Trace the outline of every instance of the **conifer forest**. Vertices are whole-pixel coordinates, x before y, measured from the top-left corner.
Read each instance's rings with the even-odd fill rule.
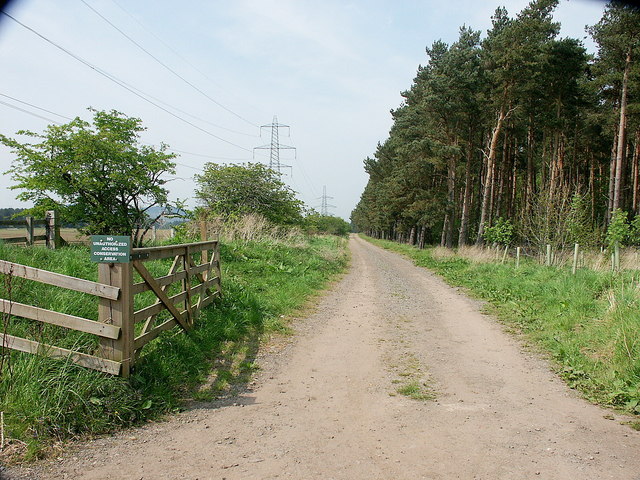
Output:
[[[596,47],[596,53],[589,53],[580,39],[560,37],[560,25],[552,17],[559,0],[536,0],[513,17],[503,7],[496,10],[492,18],[492,27],[484,34],[468,26],[461,26],[458,39],[450,45],[438,40],[425,49],[429,61],[419,68],[410,88],[402,93],[403,103],[391,112],[393,123],[387,140],[377,146],[374,156],[363,161],[369,180],[352,215],[352,221],[359,230],[376,237],[392,239],[420,245],[437,244],[448,247],[488,243],[487,230],[506,226],[513,235],[513,241],[525,245],[567,245],[574,242],[595,246],[602,244],[612,219],[627,224],[631,233],[626,242],[637,243],[640,206],[640,9],[616,2],[608,3],[599,22],[585,28]]]

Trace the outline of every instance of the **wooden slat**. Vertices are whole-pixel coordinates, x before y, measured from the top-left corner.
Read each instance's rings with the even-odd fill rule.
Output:
[[[62,348],[40,343],[6,334],[2,336],[2,345],[6,348],[33,354],[40,353],[54,358],[69,359],[75,363],[85,367],[115,375],[120,373],[121,366],[120,362],[105,359],[92,355],[76,352]]]
[[[22,219],[24,220],[0,220],[0,225],[7,226],[22,226],[22,227],[26,226],[26,220]]]
[[[166,309],[162,303],[157,303],[134,312],[134,322],[137,323]],[[168,298],[175,304],[182,302],[186,298],[186,293],[184,291]],[[214,277],[206,282],[206,289],[215,284],[219,284],[219,277]],[[201,284],[192,287],[191,291],[195,294],[201,288]]]
[[[149,316],[154,315],[161,312],[167,308],[161,303],[157,303],[143,308],[135,312],[134,313],[134,323],[137,323],[148,318]],[[186,293],[182,292],[170,297],[170,299],[174,304],[179,303],[185,299]]]
[[[165,286],[180,280],[186,278],[186,271],[181,271],[179,272],[156,278],[156,282],[161,286]],[[135,294],[150,290],[150,288],[146,282],[140,282],[133,285],[132,292]],[[208,269],[208,265],[199,265],[193,268],[189,269],[190,273],[194,275],[204,272]]]
[[[157,318],[157,313],[156,315],[152,315],[147,318],[144,325],[142,330],[142,334],[148,332],[153,326]],[[168,273],[168,275],[172,275],[176,273],[180,263],[180,256],[176,256],[173,261]],[[162,286],[162,290],[166,292],[170,284]],[[156,299],[156,304],[161,303],[159,299]],[[145,282],[145,286],[149,287],[148,286]]]
[[[174,317],[168,320],[141,335],[134,340],[134,348],[137,350],[156,338],[164,331],[168,330],[172,328],[178,324]]]
[[[68,276],[61,274],[26,266],[6,261],[0,259],[0,273],[9,274],[18,277],[56,286],[113,300],[117,300],[121,290],[117,287]]]
[[[220,292],[216,291],[209,296],[205,298],[202,302],[201,307],[202,309],[209,305],[214,299],[220,296]]]
[[[139,349],[157,337],[161,333],[172,328],[179,323],[173,318],[168,320],[136,338],[134,342],[134,347],[137,351]],[[203,308],[210,304],[215,298],[219,297],[219,293],[215,291],[208,297],[203,300],[201,308]],[[194,304],[193,308],[195,308]]]
[[[33,225],[36,226],[44,227],[47,225],[47,221],[45,220],[35,220],[34,218],[33,223]]]
[[[188,246],[191,253],[197,253],[206,250],[211,250],[216,248],[218,241],[208,241],[206,242],[200,242],[189,244],[184,244],[164,246],[139,248],[135,248],[131,250],[132,255],[138,254],[141,255],[148,255],[148,257],[142,260],[147,261],[161,259],[184,254],[187,246]]]
[[[26,236],[24,237],[18,237],[4,238],[0,239],[2,242],[10,244],[17,243],[27,243],[27,238]]]
[[[34,235],[33,239],[35,240],[33,241],[42,241],[46,240],[47,236],[45,235]]]
[[[207,283],[207,280],[210,276],[212,267],[214,266],[215,260],[215,250],[214,253],[211,257],[211,259],[207,266],[208,266],[207,270],[202,274],[198,274],[198,277],[202,284]],[[200,295],[198,303],[196,307],[198,311],[203,308],[202,303],[205,297],[204,293],[210,295],[211,293],[207,287],[203,285],[200,291]]]
[[[134,267],[142,277],[149,285],[155,294],[169,311],[185,330],[189,330],[189,324],[177,309],[171,300],[163,290],[162,287],[157,284],[152,276],[140,261],[134,261],[133,264]]]
[[[4,299],[0,299],[0,312],[9,313],[14,316],[26,318],[66,328],[84,332],[112,339],[117,339],[120,334],[120,327],[75,316],[61,313],[15,302],[11,302]]]
[[[186,247],[185,254],[183,258],[183,269],[186,273],[186,277],[183,281],[183,289],[186,293],[185,303],[186,317],[185,315],[186,321],[192,327],[194,323],[194,313],[192,309],[191,302],[192,295],[191,288],[191,275],[189,274],[189,270],[192,265],[191,251],[190,247]]]

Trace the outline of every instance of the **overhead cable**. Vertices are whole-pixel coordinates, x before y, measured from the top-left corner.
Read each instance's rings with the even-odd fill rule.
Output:
[[[32,104],[18,99],[14,97],[1,93],[0,92],[0,96],[11,99],[12,100],[39,110],[52,114],[70,121],[74,119],[71,118],[57,113]]]
[[[87,61],[41,34],[32,28],[21,22],[6,12],[1,13],[28,30],[73,58],[108,79],[147,102],[172,116],[206,134],[221,141],[246,151],[250,152],[253,151],[223,138],[199,126],[180,116],[156,103],[145,96],[147,94],[142,94],[130,87],[123,81],[111,74]]]
[[[60,122],[57,121],[47,117],[34,113],[22,108],[6,102],[0,100],[0,104],[4,105],[11,108],[22,112],[35,117],[60,125]]]
[[[231,114],[255,127],[259,127],[257,125],[225,106],[210,96],[206,93],[163,62],[150,52],[117,26],[84,0],[80,0],[84,4],[96,14],[146,54],[171,73],[195,90],[201,94],[213,103]]]

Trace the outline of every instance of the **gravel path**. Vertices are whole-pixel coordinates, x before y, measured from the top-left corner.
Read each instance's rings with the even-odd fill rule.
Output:
[[[621,424],[610,412],[583,401],[551,372],[546,362],[528,351],[493,319],[480,313],[478,304],[453,290],[428,271],[415,267],[407,260],[353,237],[351,271],[322,299],[316,313],[299,323],[295,339],[281,352],[261,357],[262,374],[257,386],[225,406],[203,404],[168,421],[86,444],[43,468],[24,473],[21,478],[58,479],[347,479],[352,480],[395,479],[594,479],[640,480],[640,434]],[[411,384],[436,398],[416,401],[397,393],[398,388]]]

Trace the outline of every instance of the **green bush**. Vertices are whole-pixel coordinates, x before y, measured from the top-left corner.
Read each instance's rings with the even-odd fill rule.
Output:
[[[510,220],[505,220],[502,218],[498,218],[495,224],[485,228],[484,235],[483,235],[486,242],[490,244],[497,244],[505,246],[510,245],[513,239],[514,232],[514,228]]]

